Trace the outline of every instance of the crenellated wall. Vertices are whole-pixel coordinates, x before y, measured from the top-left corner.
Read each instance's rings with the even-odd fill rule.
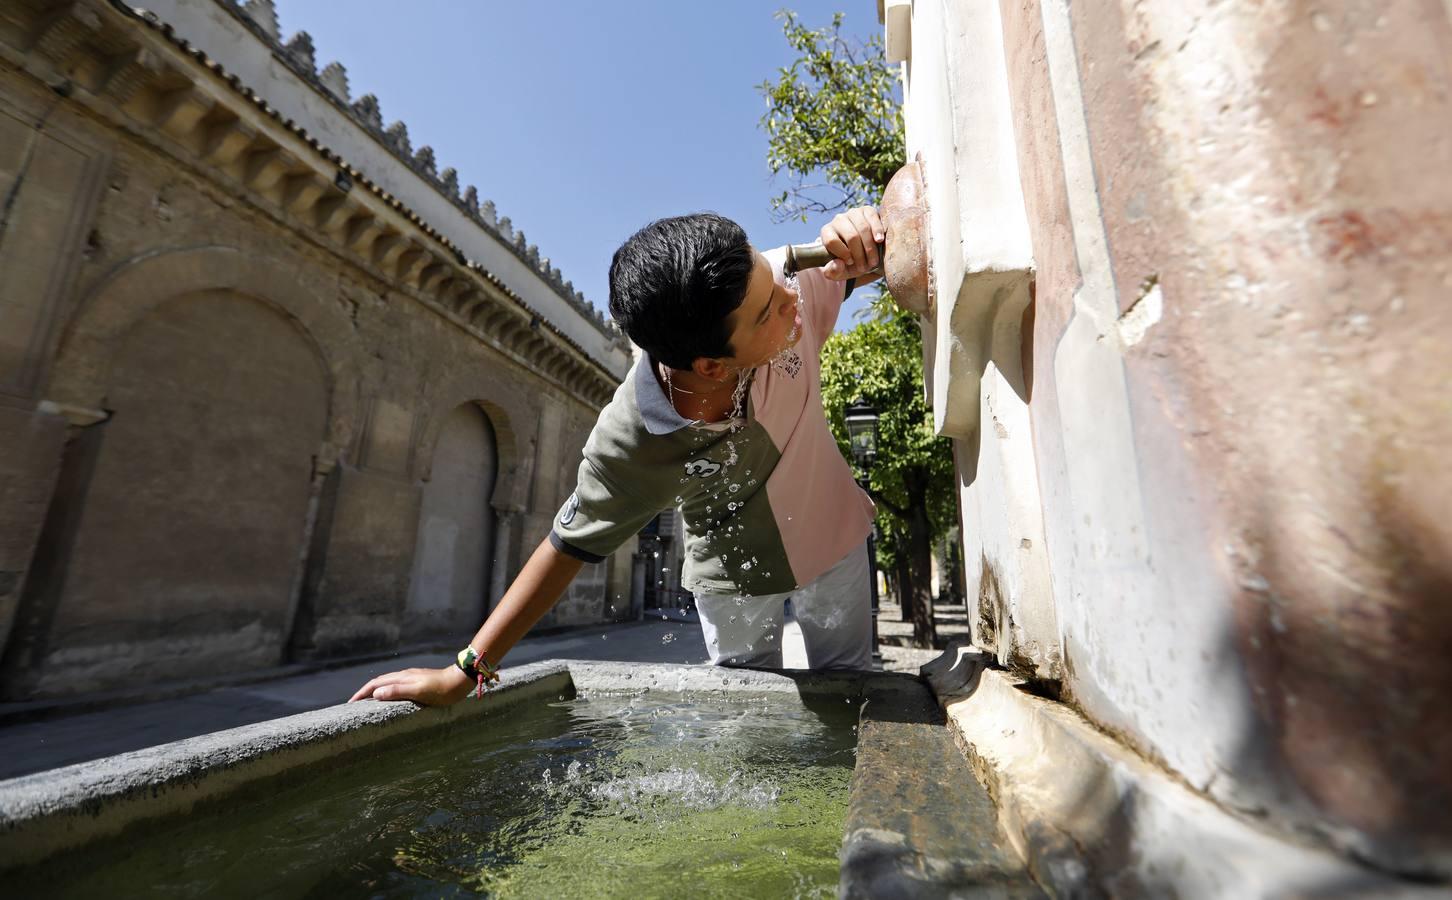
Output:
[[[388,151],[335,100],[346,86],[338,67],[303,80],[306,40],[290,41],[288,77],[266,80],[267,95],[199,46],[243,21],[229,4],[179,4],[186,26],[99,1],[23,0],[0,11],[0,193],[8,198],[0,228],[0,695],[17,701],[235,673],[301,659],[374,653],[420,639],[453,646],[470,636],[546,531],[592,422],[630,364],[628,345],[529,247],[513,247],[445,174],[429,175],[426,154],[406,162]],[[614,561],[594,567],[548,625],[616,620],[605,585],[630,576]],[[248,7],[262,21],[223,35],[239,61],[277,58],[279,47],[258,37],[269,4]],[[335,143],[362,140],[357,161]]]
[[[1452,470],[1445,464],[1452,433],[1452,109],[1452,11],[1440,3],[1314,4],[915,0],[893,47],[905,47],[907,151],[922,158],[933,215],[933,262],[940,304],[926,330],[939,427],[957,440],[969,596],[979,598],[974,640],[999,660],[1249,827],[1399,875],[1452,878],[1452,715],[1443,695],[1452,678]],[[1018,326],[1019,344],[985,337],[971,312],[1002,301],[1003,273],[1024,270],[1020,224],[1031,252],[1032,303],[988,327]],[[1124,840],[1137,841],[1132,810],[1123,811]]]

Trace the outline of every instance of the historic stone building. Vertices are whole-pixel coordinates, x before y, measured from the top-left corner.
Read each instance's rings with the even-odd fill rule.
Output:
[[[927,184],[935,297],[925,323],[927,366],[937,429],[955,442],[974,642],[1010,674],[989,670],[949,707],[1010,829],[1044,883],[1072,896],[1383,896],[1452,878],[1452,518],[1452,356],[1452,6],[1444,2],[1310,3],[1018,0],[880,0],[890,57],[905,64],[907,148]]]
[[[0,9],[0,691],[10,701],[224,673],[470,635],[539,540],[571,484],[584,437],[630,364],[629,345],[510,223],[411,140],[402,122],[386,125],[373,95],[353,99],[341,64],[318,70],[305,32],[282,42],[271,0],[168,0],[144,15],[105,0],[8,0]],[[627,616],[631,548],[585,573],[544,624],[598,622]]]

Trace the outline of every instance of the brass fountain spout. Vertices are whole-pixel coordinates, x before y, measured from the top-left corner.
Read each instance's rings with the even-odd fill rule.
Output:
[[[928,206],[920,161],[912,160],[897,171],[885,189],[879,211],[886,229],[881,268],[889,290],[899,304],[921,316],[931,318],[935,307],[928,228]],[[788,246],[784,273],[791,275],[805,269],[825,266],[833,257],[819,241]]]

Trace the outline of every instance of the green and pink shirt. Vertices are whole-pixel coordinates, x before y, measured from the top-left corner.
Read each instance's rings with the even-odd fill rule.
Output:
[[[845,294],[844,285],[811,268],[798,276],[802,335],[795,348],[753,374],[743,417],[722,423],[694,422],[678,414],[655,376],[653,363],[642,354],[599,418],[585,446],[574,492],[556,517],[550,538],[556,549],[587,562],[601,562],[665,508],[680,508],[685,524],[685,561],[681,586],[696,592],[758,595],[790,591],[810,583],[868,538],[875,506],[856,482],[828,427],[821,396],[819,358],[822,345],[833,331]],[[785,248],[763,253],[781,283]]]

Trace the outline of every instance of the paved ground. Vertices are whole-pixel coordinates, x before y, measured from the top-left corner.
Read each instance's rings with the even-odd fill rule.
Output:
[[[451,651],[413,654],[231,687],[223,687],[166,700],[133,704],[0,726],[0,778],[9,778],[341,703],[374,675],[403,668],[444,665]],[[560,634],[526,638],[510,652],[504,671],[509,667],[551,658],[678,663],[704,663],[706,657],[698,626],[690,623],[657,620],[590,628]]]
[[[401,668],[442,665],[448,659],[451,647],[431,652],[400,655],[387,659],[299,673],[296,666],[269,679],[238,685],[201,690],[169,699],[115,704],[98,709],[54,710],[42,720],[16,721],[20,714],[33,714],[36,709],[0,709],[0,746],[0,780],[342,703],[372,676]],[[707,662],[699,627],[691,620],[677,621],[651,616],[644,622],[588,628],[560,634],[526,638],[510,652],[504,671],[507,677],[508,667],[551,658],[694,664]],[[897,607],[884,607],[880,621],[884,669],[914,673],[937,652],[897,646],[911,636],[911,624],[901,623]],[[785,668],[806,668],[801,631],[789,620],[782,640]],[[938,619],[941,638],[967,629],[959,607],[942,609]]]

